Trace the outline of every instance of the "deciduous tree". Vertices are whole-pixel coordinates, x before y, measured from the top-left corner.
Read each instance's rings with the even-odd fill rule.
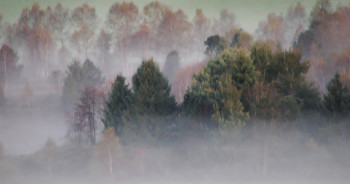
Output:
[[[273,13],[272,13],[268,15],[267,20],[268,21],[263,21],[259,23],[259,27],[256,32],[258,35],[259,39],[264,40],[264,41],[268,40],[272,41],[273,45],[275,48],[279,45],[284,43],[285,40],[283,22],[283,17],[275,14]],[[273,50],[277,50],[275,49],[273,48]]]
[[[248,114],[243,112],[244,108],[241,99],[242,91],[251,86],[256,82],[257,74],[250,58],[249,53],[243,50],[232,49],[228,49],[214,59],[210,60],[207,66],[194,76],[191,88],[187,90],[184,100],[183,106],[186,113],[197,118],[203,118],[207,120],[205,124],[210,127],[231,126],[241,125],[242,121],[248,118]]]
[[[58,3],[50,16],[50,20],[52,21],[52,31],[50,32],[53,32],[55,38],[59,41],[61,45],[61,49],[65,48],[64,47],[64,42],[67,36],[68,36],[69,28],[69,24],[70,16],[69,9],[65,7],[60,3]]]
[[[113,167],[117,153],[121,151],[121,144],[118,138],[115,133],[115,131],[113,127],[110,127],[105,130],[104,130],[103,134],[102,139],[99,143],[99,149],[103,154],[105,159],[106,157],[108,161],[107,163],[110,176],[111,178],[113,174]]]
[[[91,49],[92,45],[92,41],[95,31],[98,22],[95,8],[86,3],[83,4],[83,5],[74,9],[71,17],[72,23],[75,29],[73,35],[72,35],[70,40],[72,44],[79,54],[80,53],[84,53],[84,59],[87,59],[89,55],[89,49]]]
[[[96,144],[96,133],[98,126],[99,113],[101,112],[101,108],[102,100],[103,95],[96,88],[87,86],[82,93],[78,104],[76,105],[72,121],[69,123],[72,123],[71,128],[73,129],[69,131],[71,131],[77,135],[78,135],[77,139],[79,144],[83,141],[84,136],[86,137],[85,141],[91,144]]]
[[[119,52],[122,56],[121,60],[126,61],[127,54],[126,51],[126,47],[128,44],[129,40],[128,40],[130,35],[134,32],[135,32],[139,24],[139,12],[137,7],[131,2],[132,3],[127,3],[125,2],[121,3],[115,2],[110,8],[107,17],[106,24],[108,29],[111,33],[114,39],[114,45],[118,48]]]

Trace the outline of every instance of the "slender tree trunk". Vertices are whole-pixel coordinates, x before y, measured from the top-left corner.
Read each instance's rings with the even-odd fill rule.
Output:
[[[5,51],[4,56],[4,67],[5,81],[5,90],[7,87],[7,51],[5,48],[4,51],[5,49],[4,53]]]
[[[49,158],[48,168],[48,172],[50,179],[52,175],[52,158]]]
[[[111,144],[108,144],[108,148],[109,160],[109,166],[110,176],[112,176],[113,170],[113,164],[112,155],[111,148]]]

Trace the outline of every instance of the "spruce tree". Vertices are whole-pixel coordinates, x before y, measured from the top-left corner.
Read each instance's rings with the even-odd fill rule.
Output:
[[[122,131],[121,129],[123,125],[123,120],[126,116],[130,116],[129,112],[130,112],[133,101],[132,91],[129,88],[127,84],[125,84],[125,79],[122,75],[118,75],[112,85],[112,90],[108,97],[107,101],[106,102],[104,112],[104,116],[102,120],[104,124],[106,129],[110,127],[113,127],[118,136],[120,136]]]
[[[147,60],[143,60],[141,66],[137,70],[136,74],[132,78],[135,103],[136,114],[139,118],[139,122],[143,122],[141,126],[146,126],[148,131],[153,135],[155,135],[163,128],[168,125],[164,122],[170,122],[165,120],[176,111],[177,107],[176,101],[174,96],[170,94],[171,88],[168,83],[168,81],[163,75],[156,64],[152,59]]]
[[[343,116],[348,114],[350,109],[350,96],[348,88],[345,86],[341,80],[340,75],[336,73],[333,79],[328,83],[327,88],[328,93],[324,96],[323,102],[323,106],[327,113],[328,113],[332,116],[338,115],[342,115]]]
[[[168,81],[160,71],[153,59],[148,60],[144,60],[141,65],[137,70],[136,74],[132,77],[133,86],[133,90],[135,94],[135,101],[137,108],[138,113],[143,114],[149,114],[162,116],[164,115],[168,115],[172,113],[176,110],[176,104],[174,96],[170,95],[171,88],[168,83]]]

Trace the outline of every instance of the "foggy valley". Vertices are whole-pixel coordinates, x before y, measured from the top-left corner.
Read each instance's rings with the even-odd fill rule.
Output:
[[[197,1],[176,3],[171,1],[110,1],[109,8],[104,7],[109,1],[88,1],[84,3],[64,1],[39,1],[28,6],[23,2],[11,7],[11,1],[0,0],[0,184],[93,183],[302,183],[349,183],[350,176],[350,1],[313,0],[307,1],[255,1],[240,3],[236,1],[217,1],[218,5],[212,7],[212,2],[203,1],[197,8],[192,8]],[[246,17],[241,9],[236,16],[231,6],[221,10],[221,7],[234,5],[248,12]],[[253,12],[259,6],[264,7],[261,11]],[[264,17],[260,16],[263,11],[270,11]],[[271,6],[285,9],[265,8]]]

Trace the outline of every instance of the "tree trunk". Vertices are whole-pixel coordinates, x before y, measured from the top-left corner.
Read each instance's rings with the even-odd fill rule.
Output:
[[[109,160],[109,167],[110,175],[112,178],[113,168],[113,164],[112,155],[111,148],[111,144],[108,144],[108,148]]]
[[[7,51],[5,48],[4,51],[5,49],[4,53],[5,51],[4,56],[4,67],[5,81],[5,90],[7,87]]]
[[[49,158],[48,168],[48,172],[50,179],[52,175],[52,158]]]

